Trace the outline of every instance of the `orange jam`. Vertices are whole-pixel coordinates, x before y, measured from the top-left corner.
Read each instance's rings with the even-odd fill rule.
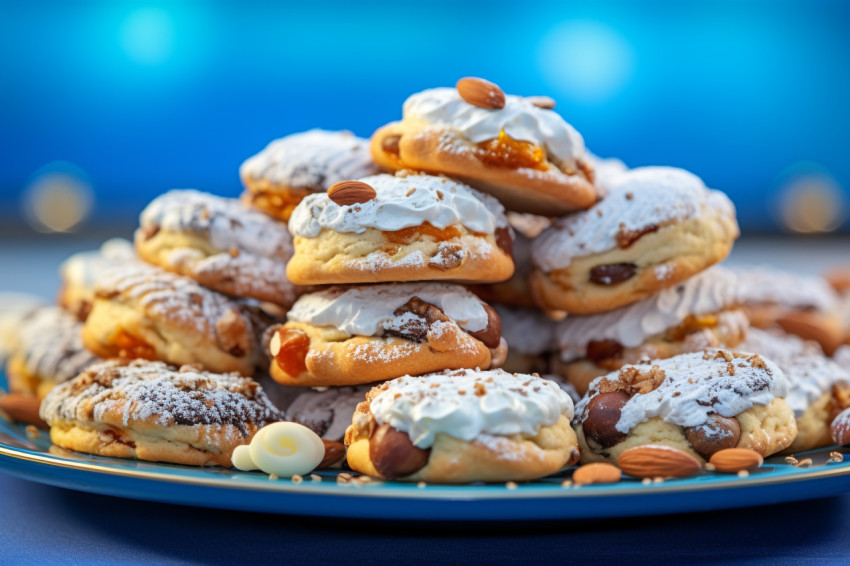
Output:
[[[312,194],[311,191],[300,189],[292,189],[289,193],[283,194],[264,192],[254,193],[249,196],[250,204],[276,218],[288,220],[294,209],[306,195]]]
[[[282,328],[277,333],[280,340],[280,348],[275,356],[275,361],[280,369],[289,376],[295,377],[307,371],[306,360],[310,345],[310,337],[300,329]]]
[[[112,338],[112,343],[118,350],[119,357],[134,359],[141,358],[141,359],[154,360],[157,358],[155,349],[151,345],[127,332],[123,328],[119,328]]]
[[[544,149],[530,142],[516,140],[507,135],[502,129],[497,138],[478,143],[477,157],[484,163],[491,166],[510,168],[528,168],[542,170],[548,170],[545,160],[546,155]]]
[[[699,330],[707,328],[714,328],[717,324],[717,317],[714,315],[706,315],[702,316],[688,315],[680,325],[667,331],[667,338],[674,341],[682,340],[687,335]]]
[[[384,237],[390,242],[396,244],[409,244],[419,240],[424,236],[428,236],[436,241],[440,242],[459,237],[461,233],[459,229],[453,226],[449,226],[443,229],[438,228],[427,222],[419,226],[414,226],[395,231],[383,231]]]

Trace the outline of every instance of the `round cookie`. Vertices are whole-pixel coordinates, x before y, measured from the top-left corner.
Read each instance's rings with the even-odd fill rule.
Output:
[[[575,435],[568,423],[574,411],[572,400],[555,383],[531,375],[512,374],[502,371],[455,370],[415,377],[405,376],[374,387],[359,405],[345,436],[349,466],[356,471],[384,479],[446,483],[522,481],[536,479],[556,472],[578,459]]]
[[[404,103],[402,120],[386,125],[375,132],[371,141],[372,155],[378,164],[389,170],[412,169],[450,175],[496,197],[510,210],[553,216],[592,206],[597,197],[593,182],[593,171],[584,156],[584,141],[578,132],[554,111],[536,106],[531,99],[510,95],[505,96],[496,85],[485,83],[501,94],[502,107],[488,107],[472,103],[455,88],[435,88],[412,95]]]
[[[290,306],[296,298],[296,289],[286,278],[286,262],[293,254],[292,240],[286,225],[254,210],[245,207],[238,201],[192,190],[174,190],[157,197],[145,208],[140,217],[140,226],[135,235],[135,246],[141,258],[168,271],[191,277],[206,287],[227,294],[270,302],[286,307]]]
[[[753,449],[764,457],[783,450],[792,444],[797,432],[794,414],[783,398],[788,391],[784,374],[776,365],[757,355],[734,353],[724,350],[709,350],[705,352],[684,354],[665,360],[655,360],[625,367],[593,382],[584,398],[577,406],[573,425],[577,434],[583,463],[606,461],[616,464],[620,455],[627,449],[648,444],[669,446],[685,451],[702,463],[718,450],[733,447]]]
[[[76,451],[107,456],[199,466],[215,465],[231,467],[230,457],[236,446],[247,444],[258,430],[268,423],[280,420],[281,416],[255,380],[231,374],[217,374],[200,371],[195,367],[185,366],[179,369],[160,362],[111,360],[93,365],[76,378],[53,389],[41,405],[40,416],[50,427],[51,441],[57,446]]]
[[[94,296],[94,288],[98,279],[103,273],[119,264],[132,262],[138,259],[131,242],[121,238],[113,238],[103,243],[98,250],[77,253],[66,259],[60,266],[60,275],[62,282],[58,295],[57,302],[66,310],[76,316],[79,320],[84,321],[90,312]]]
[[[508,352],[502,369],[510,373],[545,374],[549,373],[550,359],[555,348],[555,323],[538,310],[511,308],[496,304],[494,308],[501,321],[502,336],[507,342]]]
[[[299,392],[287,409],[287,420],[298,423],[310,429],[324,439],[339,442],[343,441],[346,429],[350,425],[357,406],[364,398],[372,386],[364,385],[349,387],[330,387],[323,389],[297,388]]]
[[[717,265],[676,286],[666,289],[648,298],[618,309],[600,314],[568,316],[556,325],[555,340],[559,353],[552,366],[552,372],[563,375],[582,395],[594,379],[628,364],[632,364],[644,359],[663,359],[684,353],[700,351],[713,347],[734,348],[744,339],[749,325],[745,314],[736,307],[736,279],[731,272]]]
[[[765,266],[734,269],[739,281],[738,299],[750,319],[751,325],[758,328],[781,327],[785,332],[794,334],[804,339],[817,341],[829,356],[843,341],[843,329],[839,312],[840,302],[837,294],[825,279],[815,276],[807,276]]]
[[[495,199],[444,177],[404,173],[397,175],[381,175],[360,179],[373,189],[372,193],[353,202],[341,200],[339,193],[310,195],[294,211],[289,223],[294,239],[295,253],[287,266],[288,279],[300,285],[430,280],[457,280],[487,282],[504,281],[512,275],[514,267],[511,257],[511,232],[502,207]]]
[[[37,309],[21,320],[17,328],[18,334],[18,344],[8,361],[6,370],[10,391],[14,393],[32,394],[42,398],[57,384],[71,379],[99,359],[85,349],[81,336],[82,324],[72,315],[58,307],[46,306]]]
[[[329,131],[315,129],[290,135],[273,141],[262,151],[246,160],[240,167],[240,177],[246,189],[242,197],[244,203],[280,220],[288,221],[293,210],[305,196],[318,192],[323,192],[337,182],[376,174],[379,170],[372,160],[369,150],[369,142],[346,131]]]
[[[288,323],[272,330],[270,345],[272,361],[269,373],[277,382],[287,385],[318,387],[362,384],[408,375],[416,375],[446,369],[499,367],[508,349],[501,334],[499,317],[492,308],[461,286],[442,283],[408,283],[389,285],[335,287],[302,296],[288,313]]]
[[[250,376],[262,358],[259,342],[263,328],[257,328],[254,309],[201,286],[192,279],[140,263],[118,267],[105,273],[96,286],[93,307],[83,327],[82,335],[85,346],[101,358],[121,357],[159,360],[175,364],[197,364],[211,371],[222,372],[235,372]]]
[[[589,210],[558,219],[534,241],[532,250],[533,264],[531,287],[539,304],[548,309],[565,311],[571,314],[591,314],[610,310],[627,305],[689,278],[726,257],[739,233],[733,205],[722,192],[707,189],[699,178],[683,170],[666,167],[644,167],[628,171],[611,180],[609,194]]]

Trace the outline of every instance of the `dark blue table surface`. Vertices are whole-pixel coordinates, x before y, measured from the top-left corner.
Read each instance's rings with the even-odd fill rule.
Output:
[[[188,563],[253,564],[457,563],[478,560],[547,564],[557,563],[609,565],[635,561],[659,564],[760,562],[773,564],[850,563],[850,496],[732,511],[610,521],[494,524],[449,524],[385,523],[314,519],[201,509],[121,499],[65,490],[29,482],[0,473],[0,564],[105,563],[184,564]]]

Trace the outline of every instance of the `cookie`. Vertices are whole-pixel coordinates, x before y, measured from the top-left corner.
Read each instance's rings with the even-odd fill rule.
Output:
[[[360,384],[394,378],[408,374],[415,375],[446,369],[499,367],[508,349],[502,339],[499,319],[494,310],[461,286],[441,283],[408,283],[391,285],[335,287],[302,296],[288,313],[288,323],[274,330],[270,345],[272,360],[270,374],[277,382],[287,385],[318,387]]]
[[[555,323],[538,310],[512,308],[499,305],[493,306],[501,321],[501,330],[508,347],[508,354],[501,368],[510,373],[549,374],[550,359],[555,348]]]
[[[174,190],[157,197],[145,208],[140,217],[140,226],[135,235],[135,245],[140,257],[149,263],[169,271],[190,277],[210,289],[239,297],[271,302],[286,307],[290,306],[296,298],[296,289],[286,278],[286,262],[293,254],[292,240],[286,225],[244,206],[238,201],[192,190]]]
[[[101,358],[121,357],[159,360],[178,365],[196,364],[214,372],[235,372],[251,376],[262,356],[259,341],[263,329],[255,326],[255,314],[243,304],[199,285],[196,281],[144,264],[121,266],[105,273],[96,285],[94,306],[83,327],[82,335],[85,346]]]
[[[75,253],[60,264],[60,275],[62,282],[56,301],[66,310],[76,316],[79,320],[84,321],[90,312],[94,296],[94,287],[101,274],[119,264],[137,261],[137,257],[132,243],[122,238],[113,238],[103,243],[98,250]]]
[[[50,427],[50,437],[53,444],[66,449],[105,456],[198,466],[217,465],[227,467],[231,465],[230,457],[236,446],[249,443],[254,434],[268,423],[280,420],[281,415],[268,400],[261,387],[252,379],[230,374],[214,374],[186,366],[179,368],[159,362],[110,360],[93,365],[76,378],[53,389],[41,405],[40,416]]]
[[[304,388],[296,388],[299,392],[287,409],[287,420],[306,426],[324,439],[339,442],[343,441],[346,429],[350,425],[357,406],[364,398],[367,392],[372,388],[368,385],[348,387],[331,387],[318,389]]]
[[[707,189],[699,178],[683,170],[666,167],[642,167],[625,172],[610,182],[610,194],[589,210],[558,219],[534,241],[532,251],[533,267],[530,284],[540,305],[548,309],[565,311],[571,314],[590,314],[607,311],[630,304],[687,279],[726,257],[739,233],[733,205],[722,192]]]
[[[789,453],[804,451],[832,444],[829,426],[838,413],[850,407],[850,367],[844,367],[839,363],[824,356],[822,349],[816,342],[802,340],[794,335],[751,328],[745,341],[738,346],[739,350],[759,354],[776,363],[784,373],[788,382],[788,392],[785,399],[795,416],[798,432],[796,439],[785,451]]]
[[[582,463],[609,462],[616,464],[620,455],[627,449],[649,444],[669,446],[686,452],[703,463],[719,450],[732,447],[747,448],[766,456],[782,451],[791,445],[797,433],[794,413],[783,398],[787,392],[787,383],[781,370],[773,363],[757,355],[735,353],[725,350],[709,350],[624,367],[593,382],[584,398],[576,407],[576,416],[573,422],[580,446]]]
[[[643,359],[663,359],[684,353],[700,351],[713,347],[735,348],[745,337],[749,324],[743,312],[736,308],[736,278],[729,270],[716,266],[676,286],[664,290],[648,298],[618,309],[600,314],[568,316],[557,324],[555,331],[558,359],[552,368],[554,372],[565,376],[580,393],[584,393],[593,379]]]
[[[785,332],[794,334],[804,339],[817,341],[829,356],[843,342],[843,332],[839,297],[826,280],[820,277],[803,275],[765,266],[736,268],[735,273],[739,280],[738,299],[750,319],[751,325],[758,328],[781,327]]]
[[[511,256],[511,232],[502,207],[495,199],[447,178],[416,174],[368,176],[339,190],[307,196],[295,210],[288,224],[294,238],[295,253],[287,266],[288,279],[300,285],[432,280],[457,280],[487,282],[503,281],[511,276],[514,268]]]
[[[72,315],[58,307],[46,306],[37,309],[21,320],[17,326],[18,344],[8,361],[6,370],[10,391],[14,393],[31,394],[43,397],[57,384],[71,379],[99,359],[85,348],[81,336],[82,324]]]
[[[4,364],[8,358],[16,351],[20,343],[20,336],[19,327],[21,322],[43,306],[43,300],[39,297],[25,293],[9,292],[0,292],[0,364]]]
[[[554,383],[531,375],[513,374],[502,371],[455,370],[415,377],[405,376],[374,387],[359,405],[345,436],[349,466],[356,471],[380,478],[435,483],[466,483],[476,481],[525,481],[549,475],[576,461],[578,457],[575,435],[568,423],[574,411],[572,400]]]
[[[510,210],[554,216],[589,207],[597,200],[597,194],[593,184],[593,171],[585,158],[584,141],[578,132],[554,111],[536,106],[532,99],[503,94],[498,87],[484,81],[485,87],[499,93],[502,101],[500,106],[486,105],[470,98],[456,88],[435,88],[412,95],[404,103],[402,120],[387,125],[375,131],[370,144],[373,157],[379,165],[389,170],[412,169],[450,175],[496,197]]]
[[[315,129],[290,135],[271,142],[264,150],[245,161],[240,168],[240,177],[246,190],[242,198],[244,203],[280,220],[287,221],[294,209],[304,197],[317,192],[323,192],[337,182],[376,174],[379,170],[372,160],[369,150],[369,142],[345,131],[336,132]]]

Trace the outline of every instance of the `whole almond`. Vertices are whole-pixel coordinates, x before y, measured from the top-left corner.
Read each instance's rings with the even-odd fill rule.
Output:
[[[456,87],[462,99],[468,103],[474,106],[487,109],[499,109],[504,108],[506,101],[505,93],[495,84],[483,79],[474,77],[466,77],[461,79],[456,83]]]
[[[342,443],[325,439],[322,439],[325,449],[325,453],[324,457],[316,469],[325,469],[340,461],[345,456],[346,452],[345,447]]]
[[[370,201],[376,197],[376,190],[368,184],[358,181],[347,180],[338,182],[331,186],[328,190],[328,197],[337,204],[341,206],[360,204]]]
[[[0,409],[15,421],[44,427],[48,425],[40,418],[39,413],[40,401],[36,396],[11,393],[0,396]]]
[[[544,109],[554,109],[556,105],[556,101],[550,97],[544,96],[532,96],[530,97],[525,97],[525,99],[533,105],[539,108]]]
[[[759,453],[747,448],[728,448],[717,452],[711,456],[710,462],[718,472],[733,473],[761,466],[763,462],[763,457]]]
[[[615,483],[620,481],[622,473],[618,467],[608,463],[590,463],[579,467],[573,474],[572,480],[576,484],[600,484]]]
[[[625,450],[618,459],[618,466],[629,476],[640,478],[675,477],[684,477],[696,473],[700,468],[700,464],[694,457],[679,449],[661,445],[645,445]]]

